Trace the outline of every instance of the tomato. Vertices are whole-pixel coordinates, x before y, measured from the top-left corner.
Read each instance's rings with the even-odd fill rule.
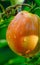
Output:
[[[40,27],[38,23],[40,22],[38,21],[40,21],[38,16],[34,14],[32,14],[26,11],[23,11],[19,12],[11,22],[8,27],[6,35],[6,38],[11,49],[16,53],[22,56],[24,56],[28,57],[32,56],[39,51],[39,45],[37,44],[40,44],[38,41],[39,41],[39,27]]]

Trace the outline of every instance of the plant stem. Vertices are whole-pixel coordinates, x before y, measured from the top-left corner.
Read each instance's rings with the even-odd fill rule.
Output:
[[[1,17],[6,14],[6,15],[9,14],[10,16],[11,13],[9,12],[13,10],[11,9],[15,9],[20,6],[27,6],[31,8],[32,8],[31,5],[27,4],[23,3],[25,4],[19,4],[12,6],[7,7],[5,11],[2,13],[1,13],[0,17]]]

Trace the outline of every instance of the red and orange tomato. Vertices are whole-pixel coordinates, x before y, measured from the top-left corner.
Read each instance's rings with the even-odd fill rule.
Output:
[[[38,23],[40,22],[40,20],[38,16],[34,14],[28,13],[30,12],[22,11],[20,12],[19,12],[11,22],[8,27],[6,35],[6,38],[11,49],[16,53],[20,55],[28,57],[32,56],[40,50],[39,46],[40,44],[38,41],[39,41],[39,31],[40,27]]]

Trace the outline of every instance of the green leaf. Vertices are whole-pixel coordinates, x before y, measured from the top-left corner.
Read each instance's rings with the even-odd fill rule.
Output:
[[[24,5],[23,10],[29,11],[31,9],[29,7],[25,6]]]
[[[4,38],[3,40],[0,40],[0,48],[7,46],[7,42]]]
[[[4,47],[0,48],[0,65],[3,65],[11,59],[13,59],[19,56],[13,52],[7,45],[6,47]]]
[[[23,0],[10,0],[11,4],[12,5],[21,4],[25,1]]]
[[[0,39],[6,39],[6,32],[9,24],[14,17],[13,16],[3,21],[0,25]]]
[[[38,7],[34,9],[33,12],[39,16],[40,16],[40,7]]]
[[[33,0],[37,3],[36,4],[40,6],[40,0]]]

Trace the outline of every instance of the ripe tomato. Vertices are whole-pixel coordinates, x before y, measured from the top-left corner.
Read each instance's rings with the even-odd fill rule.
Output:
[[[39,24],[38,26],[39,21],[39,17],[37,15],[33,14],[30,13],[25,11],[20,11],[22,12],[19,12],[11,22],[8,27],[6,35],[6,38],[11,49],[18,54],[24,56],[28,56],[28,57],[33,55],[39,51],[39,45],[38,44],[40,44],[40,43],[38,43],[39,37]]]

